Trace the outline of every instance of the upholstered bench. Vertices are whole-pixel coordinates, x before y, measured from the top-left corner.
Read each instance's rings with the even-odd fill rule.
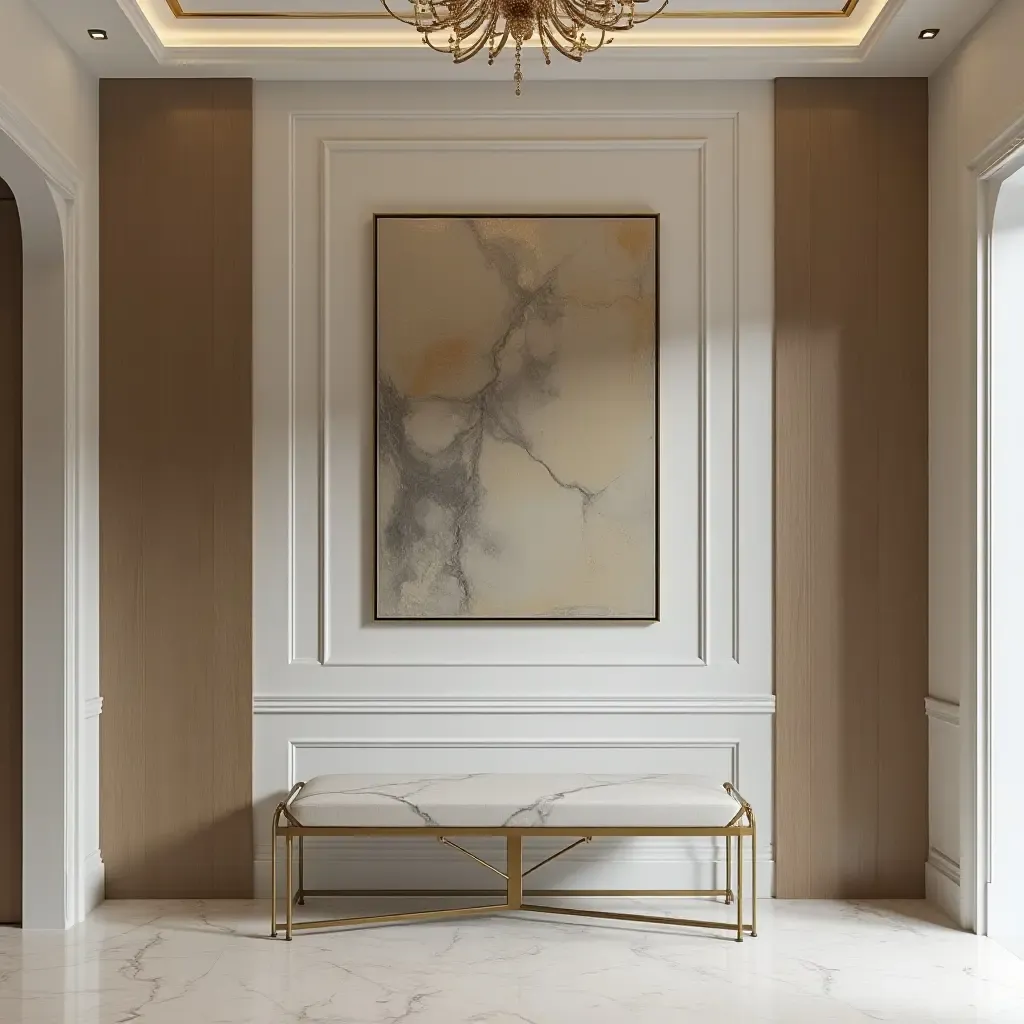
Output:
[[[756,829],[754,811],[731,784],[691,775],[473,774],[465,775],[343,775],[323,775],[295,785],[273,814],[271,937],[283,926],[289,941],[296,930],[439,918],[518,910],[655,923],[688,925],[731,930],[741,942],[745,932],[756,936]],[[304,838],[312,836],[388,836],[432,837],[505,878],[505,902],[501,905],[295,922],[292,908],[310,896],[339,895],[341,891],[304,889]],[[722,837],[727,842],[725,887],[707,890],[586,890],[586,896],[716,896],[736,905],[735,923],[640,915],[540,905],[524,901],[524,896],[567,895],[566,891],[524,889],[524,879],[537,869],[584,842],[603,836],[679,836]],[[452,840],[495,835],[506,838],[506,866],[502,871]],[[554,854],[524,871],[523,840],[537,835],[575,840]],[[286,921],[278,922],[277,893],[278,840],[284,839],[287,900]],[[743,848],[745,836],[751,840],[751,922],[744,923]],[[298,845],[298,886],[293,883],[294,844]],[[733,875],[735,841],[735,889]]]

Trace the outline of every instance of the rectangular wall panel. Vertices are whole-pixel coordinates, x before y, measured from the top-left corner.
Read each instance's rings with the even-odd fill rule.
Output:
[[[927,765],[924,708],[927,674],[927,84],[926,80],[800,80],[776,82],[775,647],[778,896],[788,897],[923,896],[927,838]]]
[[[235,897],[251,893],[251,232],[252,128],[251,82],[228,80],[102,81],[100,137],[101,361],[101,763],[101,844],[108,897]]]
[[[0,179],[0,804],[6,821],[0,833],[0,924],[21,921],[22,891],[22,431],[22,241],[17,205],[5,182]]]
[[[694,771],[737,781],[759,812],[759,858],[771,861],[771,250],[772,99],[769,83],[634,83],[627,94],[613,83],[541,84],[519,99],[497,82],[465,88],[441,83],[360,85],[262,82],[256,87],[255,235],[254,801],[258,884],[268,882],[270,813],[291,782],[323,771],[535,771],[539,770]],[[660,215],[660,621],[648,624],[557,622],[374,622],[374,214]],[[313,874],[335,886],[477,885],[472,869],[425,849],[400,868],[394,844],[371,843],[323,854]],[[649,884],[652,856],[663,876],[696,888],[717,869],[715,850],[598,845],[585,857],[568,859],[559,878],[567,886]],[[427,301],[396,281],[390,292],[421,311]],[[602,416],[606,397],[589,403],[587,415]]]

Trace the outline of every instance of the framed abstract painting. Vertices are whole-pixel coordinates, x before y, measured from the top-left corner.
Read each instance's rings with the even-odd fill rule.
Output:
[[[379,620],[657,620],[659,612],[658,404],[659,400],[659,221],[656,215],[425,216],[404,214],[375,216],[375,472],[376,530],[375,618]]]

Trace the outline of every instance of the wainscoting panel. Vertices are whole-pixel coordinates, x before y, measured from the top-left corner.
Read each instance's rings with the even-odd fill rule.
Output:
[[[422,710],[348,717],[260,711],[255,727],[255,787],[271,796],[259,805],[255,865],[258,891],[267,889],[269,865],[269,824],[275,797],[296,782],[331,772],[446,773],[518,771],[696,773],[731,782],[759,809],[760,819],[770,824],[772,800],[770,778],[759,768],[771,759],[771,703],[752,710],[751,702],[713,714],[637,715],[624,724],[618,716],[580,700],[574,710],[543,718],[521,713],[438,714]],[[485,870],[459,860],[433,843],[380,839],[326,839],[308,844],[312,875],[327,888],[453,888],[491,885]],[[636,882],[639,863],[646,878],[658,876],[645,887],[709,887],[724,858],[724,846],[711,840],[664,838],[598,841],[545,870],[544,885],[571,888],[626,887]],[[765,893],[770,892],[771,840],[768,826],[758,835]],[[538,860],[557,849],[561,841],[536,840],[529,843],[530,856]],[[501,860],[501,840],[474,844],[473,851]]]
[[[915,897],[924,895],[924,864],[927,857],[927,737],[921,709],[927,685],[927,81],[915,79],[801,79],[776,82],[775,648],[778,895],[786,897]]]
[[[941,907],[953,921],[960,921],[961,836],[960,805],[960,705],[929,696],[925,701],[928,729],[928,749],[929,783],[928,801],[929,851],[926,872],[927,899]]]
[[[0,924],[20,922],[22,907],[22,433],[22,236],[16,203],[5,182],[0,179],[0,805],[4,814],[4,825],[0,832]]]
[[[265,82],[256,86],[255,178],[254,777],[257,866],[266,859],[269,812],[293,779],[328,770],[527,771],[559,766],[618,771],[702,771],[727,780],[737,771],[763,821],[762,856],[771,857],[771,87],[766,83],[631,83],[628,97],[613,83],[537,85],[518,100],[497,82],[466,90],[446,83],[358,85]],[[661,215],[661,621],[649,625],[374,622],[373,214],[398,212],[439,214],[656,213]],[[403,868],[374,845],[328,844],[322,851],[354,850],[346,862],[315,868],[357,886],[408,887],[410,872],[425,884],[478,878],[427,851]],[[647,876],[624,851],[610,871],[625,884]]]
[[[100,425],[101,585],[101,841],[108,897],[239,897],[251,894],[251,563],[252,125],[251,82],[182,80],[102,81],[100,95],[101,421]]]

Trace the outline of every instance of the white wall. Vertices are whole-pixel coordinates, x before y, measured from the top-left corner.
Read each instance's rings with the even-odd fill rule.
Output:
[[[26,527],[26,671],[33,684],[26,691],[26,718],[38,730],[26,732],[26,925],[58,926],[79,919],[103,894],[98,828],[98,617],[97,282],[97,103],[95,78],[85,71],[27,0],[3,0],[0,27],[0,174],[9,179],[18,201],[25,235],[26,335],[48,340],[25,346]],[[77,862],[78,892],[69,896],[60,883],[66,867],[58,857],[63,842],[66,856]],[[60,696],[69,677],[78,696],[69,713],[80,720],[69,725]],[[68,826],[60,812],[65,794],[77,808],[77,825]],[[73,202],[46,194],[49,185],[73,187]],[[63,295],[70,295],[69,346],[64,346]],[[57,244],[52,246],[45,221],[56,217]],[[38,161],[54,172],[48,184],[36,170]],[[77,533],[77,552],[67,546],[68,532]],[[64,622],[71,623],[71,636],[64,636]]]
[[[978,195],[973,163],[1003,134],[1008,144],[1024,113],[1024,4],[1017,0],[1002,0],[960,49],[931,79],[930,278],[929,423],[930,467],[930,667],[931,855],[928,876],[930,895],[967,928],[976,926],[975,903],[986,869],[976,870],[974,825],[976,789],[973,767],[977,734],[975,703],[978,679],[978,563],[979,559],[977,349]]]
[[[293,782],[326,771],[606,770],[703,772],[736,782],[768,825],[772,819],[771,485],[772,91],[770,83],[527,86],[520,100],[502,84],[361,86],[261,83],[256,88],[255,219],[255,347],[254,786],[257,885],[266,885],[271,803]],[[425,626],[373,623],[369,605],[372,570],[372,213],[489,210],[508,212],[654,211],[662,214],[662,622],[648,626]],[[595,844],[580,857],[553,865],[547,880],[568,886],[709,885],[717,855],[710,845],[651,840],[616,846]],[[393,844],[345,844],[345,871],[338,871],[338,844],[312,851],[311,883],[335,886],[490,885],[488,878],[434,846],[418,851],[414,873]],[[770,869],[772,835],[766,826],[759,855]]]

